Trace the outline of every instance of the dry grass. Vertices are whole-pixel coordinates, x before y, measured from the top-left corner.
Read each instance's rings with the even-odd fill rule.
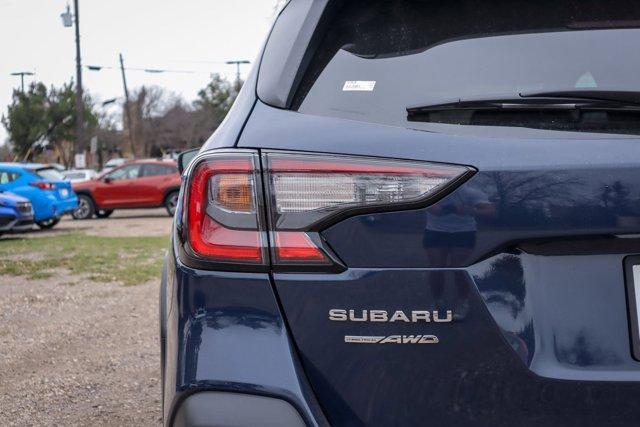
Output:
[[[160,275],[162,260],[168,244],[168,237],[104,237],[90,236],[80,233],[66,234],[36,238],[21,238],[0,240],[0,275],[17,275],[35,279],[48,278],[55,274],[57,269],[64,269],[72,275],[81,275],[91,281],[100,282],[117,282],[127,285],[140,284]]]

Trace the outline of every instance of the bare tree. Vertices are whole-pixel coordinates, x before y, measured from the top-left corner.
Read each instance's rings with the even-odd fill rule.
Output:
[[[164,150],[175,149],[184,149],[190,147],[196,138],[197,130],[196,111],[181,99],[177,99],[166,110],[161,117],[153,118],[151,122],[155,131],[154,135],[155,139],[152,148]]]
[[[157,86],[143,86],[133,92],[131,103],[132,117],[131,131],[135,144],[136,156],[140,156],[144,157],[149,156],[152,146],[158,135],[158,130],[153,126],[155,118],[163,117],[169,101],[169,96],[164,89]]]
[[[237,91],[233,84],[219,75],[214,74],[209,82],[203,89],[199,91],[197,99],[192,103],[188,103],[181,97],[166,91],[159,87],[155,86],[148,87],[144,86],[134,90],[131,99],[132,124],[131,129],[135,147],[135,155],[139,157],[158,156],[164,152],[201,146],[220,124],[231,107],[237,95]],[[113,132],[108,135],[114,137]]]
[[[124,132],[118,128],[117,123],[122,119],[116,115],[103,111],[98,113],[98,126],[95,132],[95,136],[98,138],[99,144],[98,158],[94,160],[101,166],[112,156],[117,157],[122,157],[123,155],[122,151],[125,144]]]
[[[6,141],[5,144],[0,144],[0,161],[11,161],[13,157],[12,152],[12,148],[10,142]]]

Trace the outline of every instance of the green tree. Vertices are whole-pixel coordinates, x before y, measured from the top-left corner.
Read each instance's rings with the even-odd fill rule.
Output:
[[[218,74],[213,74],[211,80],[205,88],[201,89],[198,93],[198,97],[193,105],[198,109],[204,110],[212,115],[210,118],[214,129],[220,124],[230,109],[237,96],[237,92],[233,84],[223,77]]]
[[[213,74],[211,80],[206,87],[199,91],[197,99],[193,102],[195,123],[194,128],[195,141],[190,146],[199,146],[213,133],[222,122],[229,111],[238,94],[239,89],[237,90],[234,84],[218,74]]]
[[[12,101],[8,108],[7,114],[2,116],[2,123],[8,133],[15,154],[21,157],[27,155],[33,144],[45,135],[48,128],[47,108],[48,110],[47,88],[41,83],[33,83],[29,87],[26,93],[18,90],[14,90],[12,96]]]
[[[11,103],[8,108],[7,114],[2,116],[2,123],[7,130],[14,152],[19,158],[30,160],[36,149],[36,142],[47,141],[55,148],[62,157],[65,164],[69,165],[71,158],[71,153],[67,153],[62,146],[63,141],[75,141],[75,120],[76,116],[75,99],[76,93],[73,82],[69,82],[58,88],[52,86],[49,90],[41,83],[34,83],[29,86],[28,91],[24,93],[14,89]],[[94,130],[98,123],[90,96],[87,93],[84,97],[84,112],[85,128],[88,134]]]

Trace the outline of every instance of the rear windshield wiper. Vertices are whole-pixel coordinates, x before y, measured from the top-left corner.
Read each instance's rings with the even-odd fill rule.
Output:
[[[603,111],[615,110],[630,111],[640,111],[640,92],[587,91],[553,91],[555,92],[523,93],[515,97],[478,99],[472,100],[461,100],[445,103],[407,107],[408,116],[439,112],[468,110],[580,110]]]
[[[547,98],[572,98],[591,101],[602,101],[617,102],[636,105],[640,105],[640,91],[617,91],[590,89],[574,89],[572,90],[537,92],[521,93],[520,96],[524,98],[538,98],[542,97]]]

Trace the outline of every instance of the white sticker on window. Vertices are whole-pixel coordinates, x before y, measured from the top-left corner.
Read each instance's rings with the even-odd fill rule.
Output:
[[[373,91],[377,81],[346,81],[343,87],[343,91],[366,91],[368,92]]]

